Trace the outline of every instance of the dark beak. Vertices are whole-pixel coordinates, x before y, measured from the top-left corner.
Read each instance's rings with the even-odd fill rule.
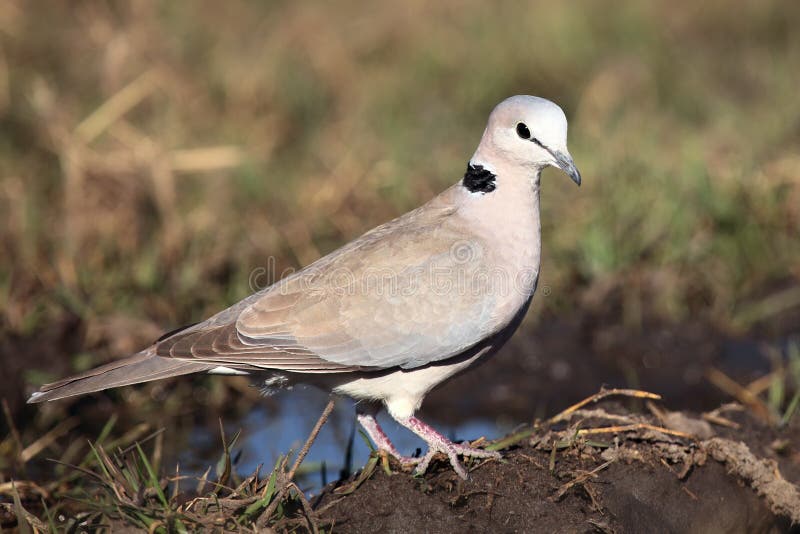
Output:
[[[579,186],[581,185],[581,177],[580,173],[576,167],[572,158],[569,154],[556,151],[552,151],[551,153],[557,162],[557,166],[562,170]]]

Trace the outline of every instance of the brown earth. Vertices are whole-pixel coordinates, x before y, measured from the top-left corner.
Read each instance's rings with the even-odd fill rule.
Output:
[[[673,427],[700,429],[710,437],[695,441],[648,430],[592,436],[591,441],[580,438],[558,443],[576,431],[574,427],[561,432],[534,431],[533,435],[505,453],[503,461],[489,461],[471,467],[470,480],[462,482],[444,462],[437,463],[425,477],[416,478],[404,473],[387,474],[378,466],[371,477],[346,496],[336,494],[352,486],[359,476],[328,486],[314,503],[320,525],[339,532],[670,532],[747,533],[800,532],[791,520],[800,521],[800,447],[800,425],[779,431],[762,424],[745,411],[736,411],[723,414],[739,428],[712,425],[688,415],[667,417]],[[634,416],[619,409],[610,415],[659,424],[657,418]],[[605,417],[584,420],[581,429],[610,424]],[[309,526],[298,518],[292,525],[303,529]]]

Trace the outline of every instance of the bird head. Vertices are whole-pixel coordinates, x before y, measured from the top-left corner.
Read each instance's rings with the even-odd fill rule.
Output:
[[[496,106],[490,115],[486,129],[471,163],[479,164],[491,169],[496,162],[502,162],[532,170],[536,172],[547,166],[557,167],[566,173],[577,185],[581,185],[581,176],[567,148],[567,121],[564,113],[558,105],[546,99],[533,96],[519,95],[508,98]]]

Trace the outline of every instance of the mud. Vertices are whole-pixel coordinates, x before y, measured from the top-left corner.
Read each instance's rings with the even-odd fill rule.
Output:
[[[387,474],[378,467],[371,478],[346,497],[336,494],[352,480],[328,486],[315,503],[320,523],[341,532],[660,532],[749,533],[798,532],[790,521],[800,521],[800,494],[796,491],[800,476],[800,427],[777,431],[763,425],[743,411],[730,416],[740,429],[713,426],[714,439],[697,441],[682,439],[648,431],[596,437],[590,442],[579,440],[553,452],[554,440],[565,434],[539,432],[504,454],[504,461],[490,461],[472,467],[470,481],[461,481],[443,461],[421,479],[403,473]],[[782,440],[791,444],[777,451],[775,444]],[[601,421],[583,421],[588,429]],[[763,488],[772,485],[773,494],[765,495]],[[744,474],[742,468],[758,471]]]
[[[663,324],[655,321],[634,329],[604,323],[602,314],[587,314],[570,318],[544,318],[535,326],[519,333],[494,357],[447,382],[427,396],[422,409],[422,416],[445,423],[459,423],[464,416],[494,418],[499,414],[511,421],[520,422],[554,413],[592,394],[602,385],[613,387],[635,387],[660,393],[670,407],[677,410],[709,410],[732,399],[705,379],[709,367],[717,368],[742,385],[769,373],[773,364],[766,348],[776,343],[773,338],[758,339],[733,337],[701,321],[682,324]]]

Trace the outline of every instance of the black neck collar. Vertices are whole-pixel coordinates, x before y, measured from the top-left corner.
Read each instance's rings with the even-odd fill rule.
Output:
[[[481,165],[475,164],[468,164],[467,169],[462,181],[462,185],[469,191],[473,193],[478,193],[485,194],[496,190],[496,175]]]

